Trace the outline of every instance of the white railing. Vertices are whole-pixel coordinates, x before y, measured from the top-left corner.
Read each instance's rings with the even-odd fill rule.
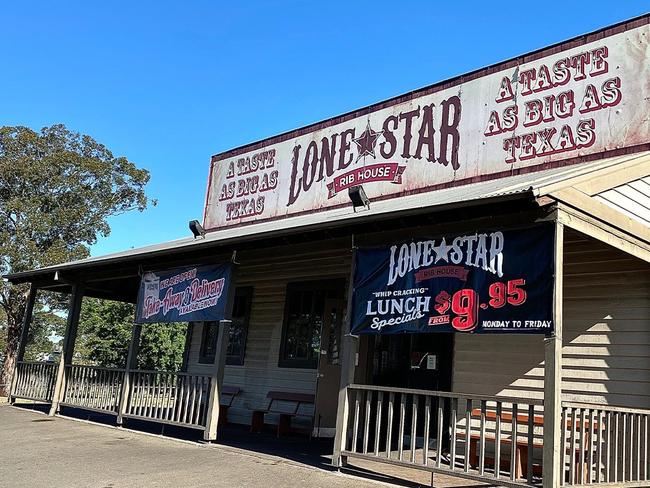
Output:
[[[11,393],[11,397],[37,401],[50,402],[52,399],[57,372],[57,364],[49,362],[34,362],[18,361],[16,365],[15,376]]]
[[[125,417],[138,418],[163,423],[201,429],[206,427],[207,404],[210,392],[211,376],[196,375],[185,373],[173,373],[150,371],[131,371],[130,376],[130,385]]]
[[[66,370],[66,379],[64,395],[61,404],[67,406],[72,406],[114,414],[118,413],[121,391],[124,378],[124,370],[83,365],[67,365]]]
[[[507,486],[535,486],[541,483],[542,436],[543,422],[542,401],[517,398],[496,397],[365,385],[349,385],[346,392],[347,407],[344,411],[341,456],[343,460],[356,457],[385,463],[402,465]]]
[[[650,410],[642,410],[607,406],[570,403],[564,402],[562,408],[563,481],[563,485],[607,484],[619,487],[650,486],[648,445]]]

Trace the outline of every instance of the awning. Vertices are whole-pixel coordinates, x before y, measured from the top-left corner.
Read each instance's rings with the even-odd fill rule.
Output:
[[[115,279],[137,276],[132,274],[122,275],[114,269],[118,265],[137,266],[140,261],[164,258],[171,259],[175,256],[191,256],[213,255],[221,251],[226,252],[235,245],[261,241],[265,239],[302,234],[306,232],[349,227],[368,222],[384,221],[390,218],[436,212],[464,206],[473,206],[512,200],[535,200],[547,196],[554,198],[577,198],[575,194],[568,195],[577,185],[583,188],[591,181],[597,182],[592,189],[600,191],[592,195],[584,195],[595,201],[602,193],[601,204],[615,212],[630,211],[623,208],[614,208],[613,200],[618,196],[606,193],[617,185],[624,185],[636,179],[650,176],[650,150],[633,154],[614,157],[522,174],[424,193],[414,194],[397,199],[373,201],[369,210],[354,212],[351,207],[313,213],[270,222],[265,222],[210,232],[203,238],[185,238],[23,272],[10,274],[4,277],[14,283],[42,281],[65,288],[65,272],[94,273],[100,270]],[[639,233],[648,227],[628,214],[627,218],[637,221]],[[133,290],[127,290],[134,298],[138,283],[134,280]],[[636,191],[637,200],[644,198],[643,192]],[[631,205],[646,205],[645,201],[640,202],[632,201]],[[123,283],[116,284],[116,290],[125,288]],[[645,197],[650,205],[650,191]],[[615,201],[623,205],[621,197]]]

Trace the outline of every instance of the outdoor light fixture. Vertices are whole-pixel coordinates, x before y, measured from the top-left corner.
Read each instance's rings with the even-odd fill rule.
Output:
[[[370,207],[370,201],[367,196],[362,186],[359,185],[348,188],[348,194],[353,206],[354,211],[356,212],[357,207],[366,207],[368,210]]]
[[[199,237],[205,237],[206,232],[198,220],[191,220],[189,223],[189,227],[195,239]]]

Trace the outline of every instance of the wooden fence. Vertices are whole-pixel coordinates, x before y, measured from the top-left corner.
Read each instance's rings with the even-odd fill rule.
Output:
[[[125,417],[139,418],[169,424],[200,429],[205,429],[206,425],[207,405],[211,384],[211,377],[207,376],[184,373],[174,373],[151,371],[131,371],[130,386]]]
[[[631,486],[650,486],[649,467],[650,460],[648,451],[650,410],[639,410],[598,405],[563,403],[562,414],[563,478],[562,485],[608,484],[622,487]]]
[[[15,376],[11,393],[12,397],[45,402],[51,401],[55,384],[58,364],[51,362],[34,362],[18,361],[16,367]]]
[[[207,422],[207,405],[213,380],[210,376],[153,371],[128,371],[128,391],[126,396],[122,395],[127,372],[123,369],[107,368],[85,365],[67,365],[61,405],[116,415],[122,410],[123,417],[141,419],[155,422],[205,430]],[[39,362],[21,362],[17,364],[14,384],[11,393],[11,397],[47,402],[52,402],[58,364]],[[122,409],[120,404],[123,398],[127,402]]]
[[[400,465],[509,486],[541,486],[542,429],[543,425],[542,401],[497,397],[361,385],[349,385],[346,394],[347,406],[343,420],[342,458],[356,457],[381,462]]]
[[[62,405],[78,407],[85,409],[103,412],[118,415],[120,397],[125,373],[123,369],[106,368],[94,366],[80,365],[67,365],[66,370],[66,381]]]
[[[541,484],[543,401],[362,385],[351,385],[346,389],[341,446],[341,458],[354,457],[411,467],[509,486],[535,486]],[[648,449],[650,429],[650,410],[570,403],[562,404],[562,485],[598,484],[625,487],[650,486],[650,458]],[[67,365],[62,405],[114,414],[120,413],[120,400],[126,398],[122,416],[204,430],[206,426],[207,405],[213,380],[209,376],[153,371],[129,371],[127,395],[122,396],[126,370],[80,365]],[[54,363],[19,361],[10,393],[12,397],[47,402],[52,401],[58,365]]]

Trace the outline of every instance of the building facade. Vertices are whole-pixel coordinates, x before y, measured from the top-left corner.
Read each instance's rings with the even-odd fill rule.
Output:
[[[52,413],[67,405],[113,413],[118,419],[137,418],[201,429],[209,440],[216,439],[218,421],[308,431],[311,435],[334,438],[334,463],[340,467],[354,458],[413,467],[512,486],[585,484],[648,485],[648,423],[650,419],[650,273],[650,16],[644,16],[325,121],[212,156],[203,223],[194,237],[8,276],[13,283],[32,283],[32,299],[39,288],[71,293],[65,348],[58,364],[19,362],[11,396],[52,402]],[[141,311],[148,293],[146,274],[168,272],[179,283],[202,266],[228,266],[206,293],[224,312],[188,322],[186,358],[182,372],[137,371],[136,362],[140,325],[136,323],[128,363],[120,370],[73,365],[74,337],[83,295],[134,302]],[[32,308],[28,305],[23,336],[27,338]],[[154,301],[164,286],[156,280]]]

